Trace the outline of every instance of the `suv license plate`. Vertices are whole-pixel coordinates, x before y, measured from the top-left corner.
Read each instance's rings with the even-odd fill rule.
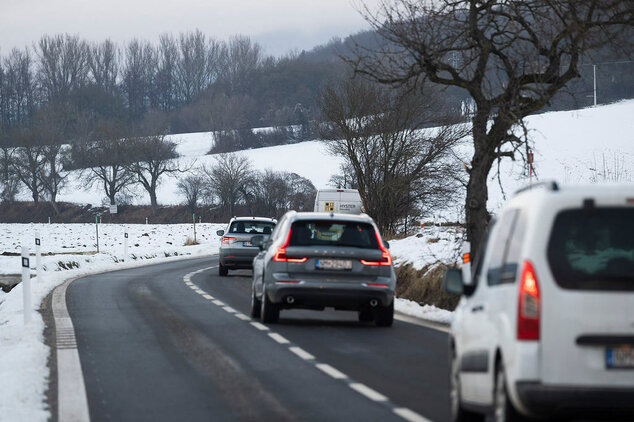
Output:
[[[248,242],[243,242],[243,246],[246,247],[248,247],[253,246],[251,242],[247,241]]]
[[[620,346],[622,347],[606,348],[606,365],[608,369],[634,369],[634,349],[630,346]]]
[[[316,268],[324,270],[352,270],[352,260],[324,259],[317,259],[316,262]]]

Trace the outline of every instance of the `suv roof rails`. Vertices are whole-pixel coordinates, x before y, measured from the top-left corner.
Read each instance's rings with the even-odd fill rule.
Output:
[[[548,181],[545,181],[532,184],[519,189],[513,194],[516,195],[523,192],[531,190],[534,188],[544,188],[548,190],[549,191],[559,191],[559,187],[556,181],[552,180]]]

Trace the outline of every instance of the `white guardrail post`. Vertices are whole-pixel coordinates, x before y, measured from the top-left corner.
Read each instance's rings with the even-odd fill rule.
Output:
[[[41,240],[39,232],[35,232],[35,238],[36,260],[36,274],[37,280],[38,282],[42,282],[42,271],[41,248]]]
[[[30,273],[30,269],[29,248],[21,247],[22,278],[23,298],[24,322],[26,324],[30,323],[31,319],[31,292]]]

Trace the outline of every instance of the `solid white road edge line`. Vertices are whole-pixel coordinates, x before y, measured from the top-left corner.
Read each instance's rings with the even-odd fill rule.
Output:
[[[56,338],[58,392],[58,420],[66,422],[85,421],[90,421],[85,385],[78,352],[73,324],[68,312],[65,299],[67,287],[75,278],[68,280],[54,290],[52,300],[52,310],[55,323]]]
[[[449,333],[450,331],[450,326],[440,323],[432,321],[424,320],[420,318],[413,317],[399,312],[395,312],[394,319],[405,322],[444,332]]]

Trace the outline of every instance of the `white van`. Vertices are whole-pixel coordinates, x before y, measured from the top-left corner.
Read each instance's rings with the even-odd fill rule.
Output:
[[[314,208],[314,212],[329,212],[351,214],[359,214],[363,212],[362,200],[358,191],[354,189],[322,189],[317,192]]]
[[[444,281],[447,291],[464,294],[456,309],[450,335],[452,421],[464,421],[485,420],[485,413],[492,413],[496,422],[521,421],[541,417],[559,420],[570,418],[588,420],[634,419],[634,185],[560,187],[552,181],[520,192],[507,203],[492,226],[484,248],[475,262],[472,276],[465,278],[457,268],[448,270]]]

